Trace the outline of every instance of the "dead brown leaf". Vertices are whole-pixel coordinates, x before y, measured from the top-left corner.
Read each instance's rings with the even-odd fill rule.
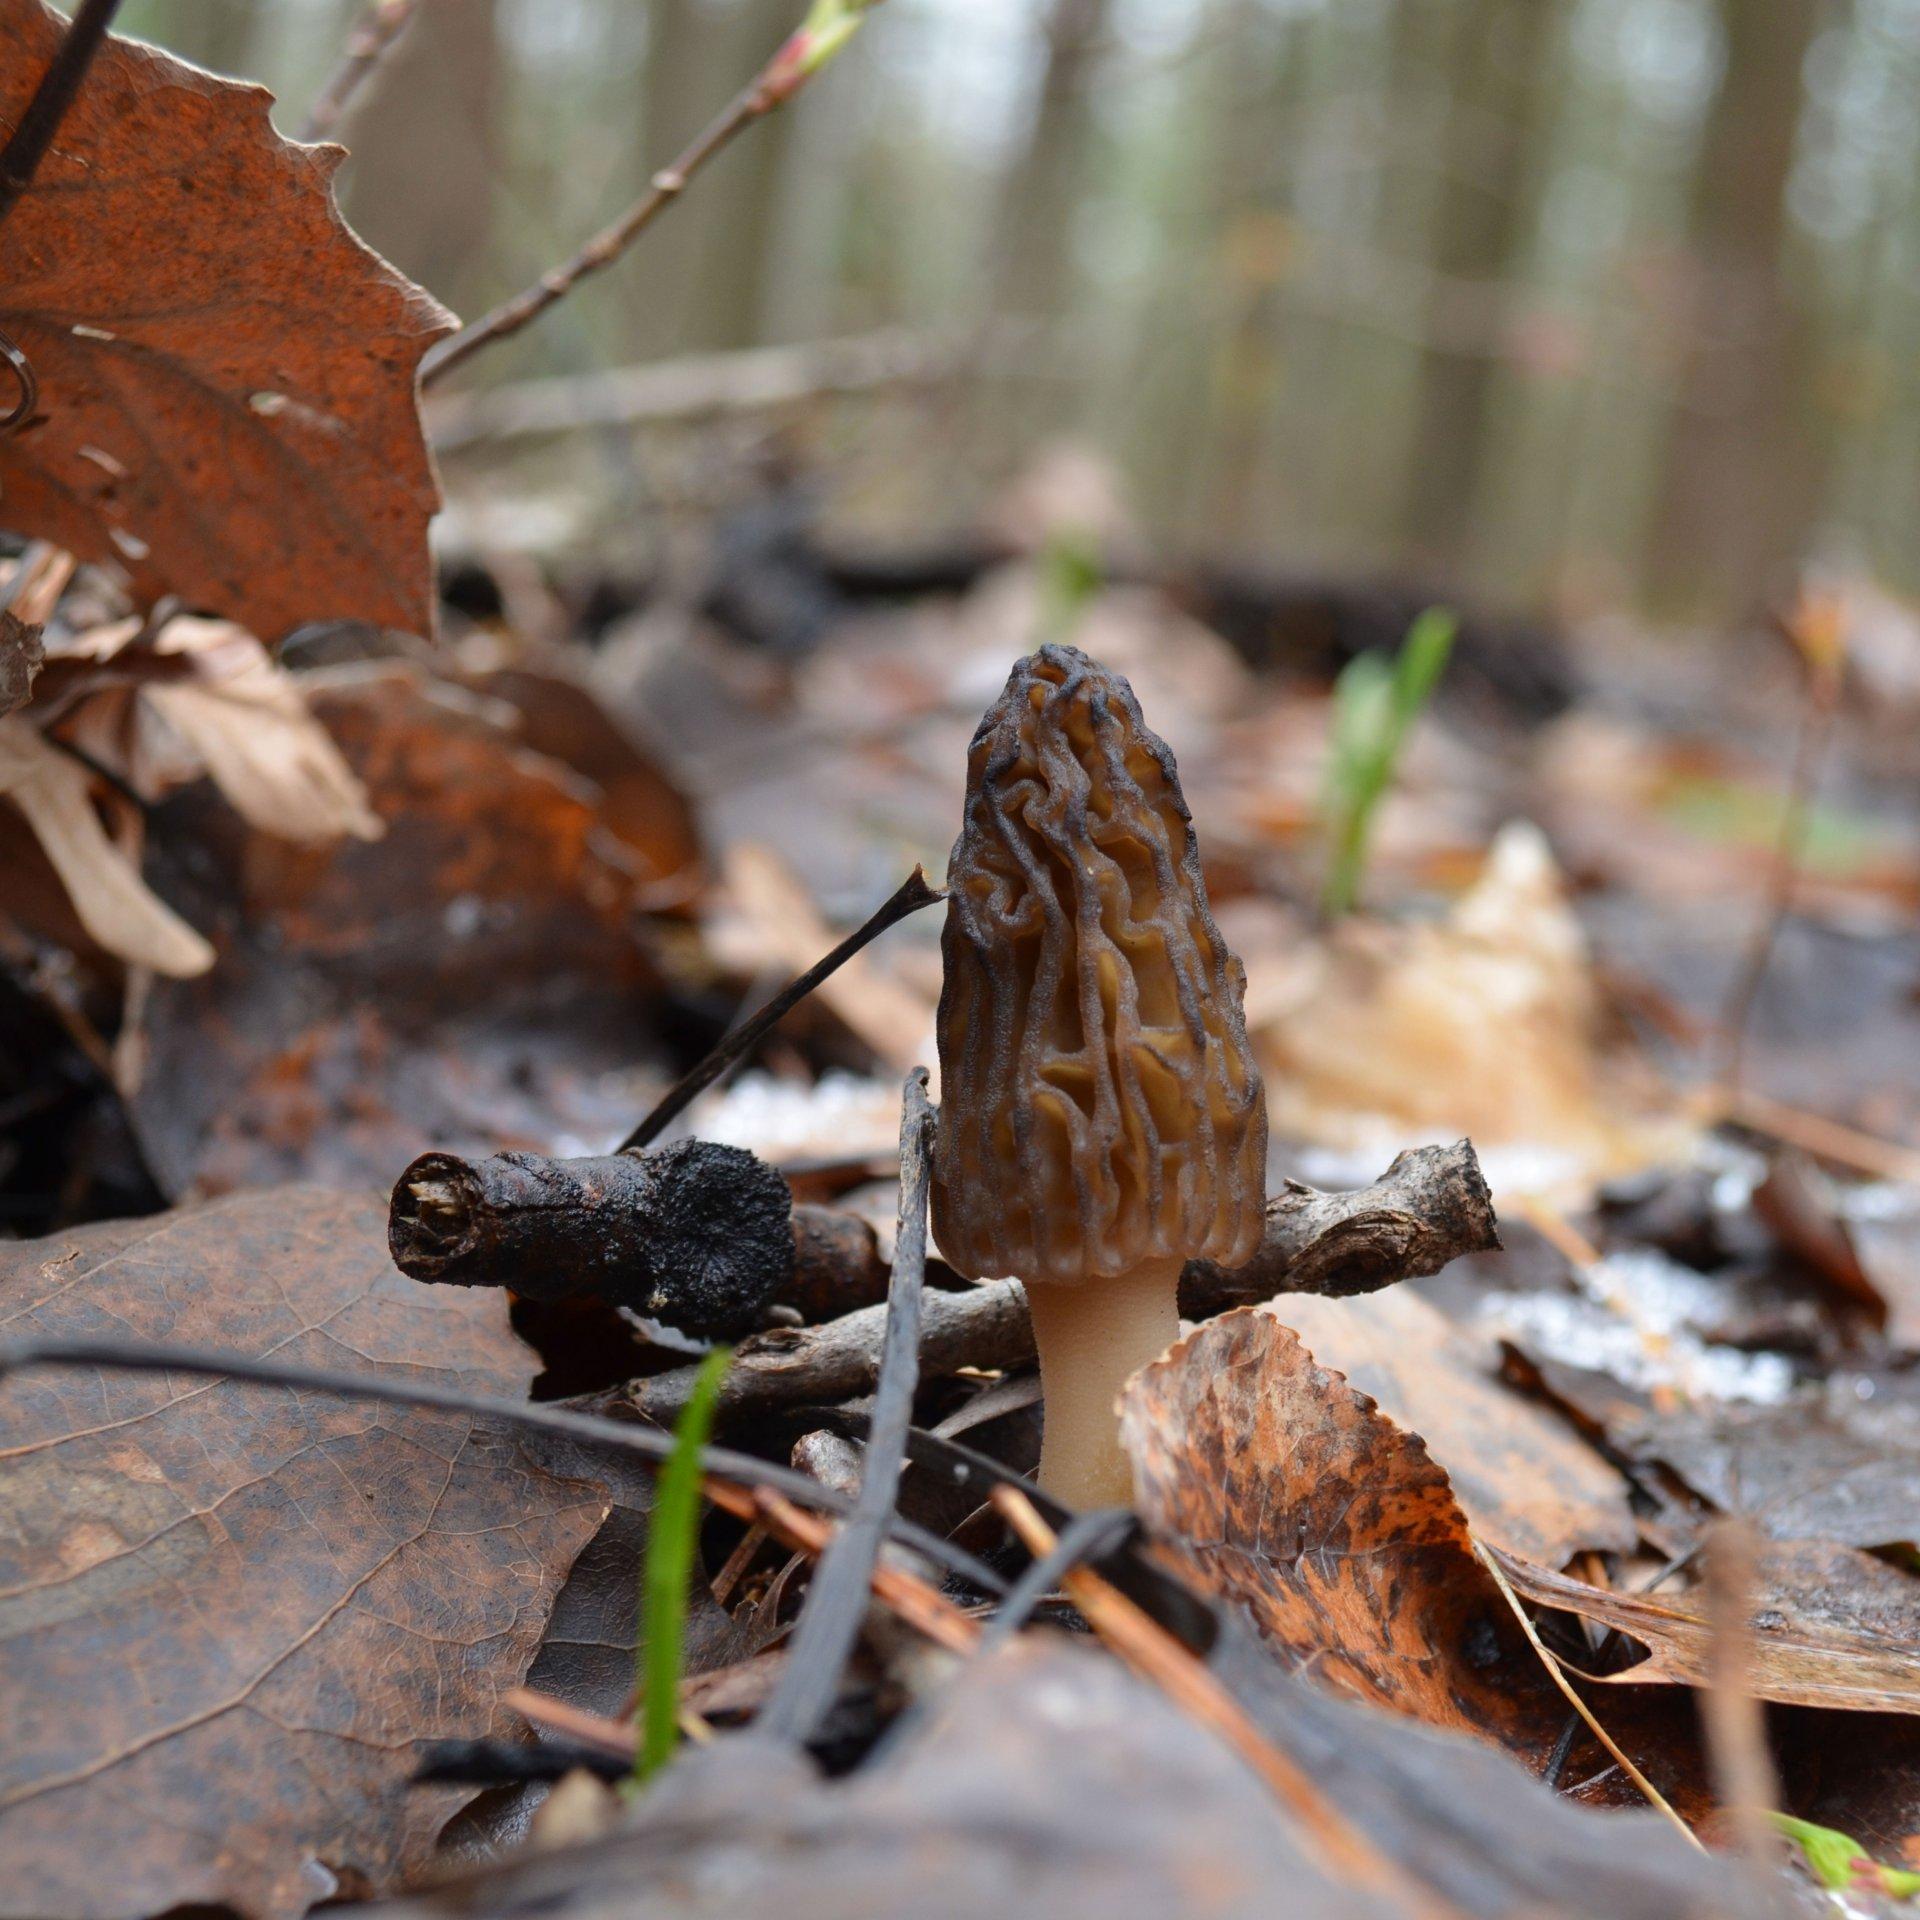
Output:
[[[289,1917],[331,1894],[384,1887],[424,1861],[462,1794],[406,1786],[422,1740],[510,1729],[495,1703],[525,1673],[566,1570],[608,1509],[599,1487],[549,1472],[521,1440],[460,1414],[378,1408],[203,1378],[48,1369],[11,1376],[0,1391],[0,1683],[8,1729],[0,1750],[0,1912],[124,1920],[180,1905]],[[386,1252],[384,1210],[376,1201],[286,1189],[0,1249],[0,1335],[142,1337],[523,1395],[536,1364],[507,1328],[505,1301],[489,1293],[428,1293],[395,1274]]]
[[[1447,1478],[1418,1435],[1400,1429],[1338,1375],[1321,1367],[1271,1307],[1235,1310],[1200,1326],[1131,1382],[1122,1401],[1122,1439],[1134,1467],[1137,1503],[1149,1526],[1200,1585],[1244,1606],[1264,1638],[1349,1695],[1541,1758],[1566,1714],[1473,1549],[1466,1520]]]
[[[1753,1638],[1747,1681],[1754,1694],[1767,1701],[1850,1710],[1920,1714],[1920,1579],[1830,1540],[1769,1544],[1757,1569],[1757,1589],[1748,1614]],[[1517,1591],[1538,1604],[1562,1609],[1619,1630],[1649,1647],[1649,1658],[1626,1670],[1600,1677],[1615,1685],[1665,1681],[1701,1687],[1708,1683],[1712,1630],[1701,1594],[1640,1594],[1603,1588],[1502,1555],[1502,1566]]]
[[[1582,1549],[1628,1551],[1637,1543],[1638,1531],[1623,1475],[1549,1412],[1506,1389],[1483,1370],[1474,1347],[1439,1310],[1404,1286],[1350,1300],[1291,1295],[1274,1310],[1301,1338],[1316,1360],[1336,1370],[1402,1427],[1419,1434],[1446,1474],[1475,1531],[1482,1539],[1529,1559],[1558,1566]]]
[[[1347,918],[1304,956],[1291,954],[1281,991],[1250,966],[1249,1002],[1276,1132],[1337,1149],[1372,1150],[1426,1138],[1469,1135],[1484,1158],[1513,1150],[1501,1188],[1581,1198],[1602,1178],[1682,1155],[1693,1133],[1632,1051],[1615,1043],[1586,938],[1544,836],[1526,822],[1512,822],[1497,835],[1478,880],[1438,922],[1404,923]]]
[[[171,899],[212,934],[220,963],[194,988],[159,987],[149,1004],[145,1070],[131,1106],[156,1175],[175,1197],[297,1177],[382,1185],[423,1149],[575,1152],[619,1138],[668,1076],[644,1065],[657,977],[635,934],[634,913],[652,875],[605,824],[596,788],[516,742],[512,711],[400,668],[384,667],[329,676],[314,686],[310,704],[389,829],[383,839],[303,847],[251,830],[205,789],[184,791],[159,812],[155,844],[185,850],[164,880]]]
[[[1618,1424],[1615,1441],[1632,1456],[1661,1462],[1723,1512],[1744,1515],[1775,1540],[1823,1539],[1862,1548],[1920,1545],[1920,1393],[1899,1377],[1876,1379],[1835,1375],[1820,1394],[1773,1406],[1706,1404],[1669,1411],[1653,1409]]]
[[[0,328],[29,356],[39,380],[40,406],[29,426],[0,444],[0,482],[7,526],[126,569],[143,602],[170,592],[274,640],[306,621],[347,618],[428,633],[433,599],[425,530],[439,499],[414,400],[417,361],[452,318],[354,238],[340,217],[330,188],[340,149],[292,145],[272,131],[265,89],[217,78],[130,40],[107,39],[32,184],[9,214]],[[39,0],[0,0],[0,125],[14,126],[58,43],[64,23]]]

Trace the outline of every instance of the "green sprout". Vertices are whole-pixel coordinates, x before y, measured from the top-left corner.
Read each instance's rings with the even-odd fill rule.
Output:
[[[678,1717],[688,1593],[695,1555],[702,1474],[700,1456],[710,1434],[721,1385],[732,1355],[729,1349],[717,1348],[703,1360],[686,1405],[676,1425],[674,1445],[657,1483],[644,1564],[636,1670],[640,1689],[640,1736],[630,1786],[639,1787],[671,1757],[679,1736]]]
[[[1459,626],[1452,609],[1432,607],[1417,615],[1394,662],[1373,651],[1357,655],[1342,671],[1334,687],[1330,755],[1320,808],[1330,850],[1321,906],[1330,919],[1352,911],[1358,897],[1376,810],[1393,780],[1406,737],[1444,672]]]
[[[1835,1893],[1874,1891],[1905,1900],[1920,1892],[1920,1873],[1889,1867],[1874,1861],[1859,1842],[1842,1832],[1775,1811],[1767,1816],[1776,1829],[1798,1844],[1814,1877],[1825,1888]]]

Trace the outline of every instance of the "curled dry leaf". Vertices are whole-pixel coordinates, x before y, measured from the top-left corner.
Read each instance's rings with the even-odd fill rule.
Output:
[[[41,394],[35,419],[0,445],[0,509],[8,526],[126,569],[143,602],[171,593],[273,640],[304,622],[339,618],[428,632],[432,605],[426,528],[439,500],[415,405],[416,364],[452,317],[355,239],[340,217],[330,187],[341,149],[292,145],[272,131],[266,90],[214,77],[137,43],[110,36],[99,53],[31,187],[9,213],[0,327],[32,360]],[[0,0],[0,127],[16,125],[64,29],[42,0]]]
[[[526,1673],[561,1580],[609,1507],[600,1487],[550,1470],[534,1445],[463,1414],[369,1406],[207,1378],[49,1369],[12,1375],[0,1390],[0,1696],[7,1701],[7,1739],[0,1746],[0,1913],[126,1920],[176,1906],[290,1917],[336,1892],[381,1888],[424,1861],[462,1793],[407,1786],[423,1740],[511,1730],[498,1698]],[[378,1202],[282,1188],[147,1221],[96,1227],[0,1250],[0,1337],[141,1337],[313,1365],[358,1367],[518,1398],[536,1371],[496,1294],[429,1294],[392,1271]]]
[[[60,881],[85,932],[114,955],[167,976],[187,978],[205,972],[213,960],[213,948],[149,889],[133,861],[110,839],[93,803],[90,776],[78,761],[50,743],[20,715],[0,717],[0,792],[20,810]]]
[[[1920,1578],[1833,1542],[1803,1541],[1770,1545],[1761,1556],[1749,1617],[1752,1655],[1746,1683],[1760,1699],[1796,1705],[1920,1715]],[[1647,1660],[1603,1679],[1617,1685],[1665,1681],[1704,1687],[1709,1681],[1712,1629],[1703,1597],[1696,1592],[1646,1595],[1609,1590],[1502,1555],[1502,1566],[1516,1590],[1532,1600],[1617,1629],[1649,1647]]]
[[[1544,837],[1529,824],[1513,823],[1499,833],[1479,881],[1442,921],[1408,926],[1352,919],[1340,922],[1280,995],[1255,977],[1249,1002],[1262,1010],[1257,1038],[1275,1131],[1338,1149],[1358,1151],[1465,1133],[1472,1137],[1498,1188],[1584,1195],[1598,1178],[1681,1156],[1692,1131],[1669,1118],[1634,1060],[1604,1045],[1605,1012],[1585,940]]]
[[[274,663],[257,637],[231,622],[179,617],[168,621],[138,653],[121,653],[115,661],[127,678],[84,695],[67,726],[68,733],[95,761],[118,772],[149,802],[205,775],[249,823],[272,835],[299,842],[378,838],[383,828],[361,784],[309,710],[299,682]]]
[[[1239,1309],[1202,1325],[1134,1378],[1122,1399],[1122,1442],[1134,1465],[1137,1505],[1149,1526],[1200,1585],[1244,1606],[1264,1639],[1342,1691],[1377,1705],[1542,1759],[1566,1713],[1474,1552],[1466,1520],[1447,1478],[1418,1435],[1400,1429],[1340,1376],[1317,1365],[1296,1335],[1270,1309]]]

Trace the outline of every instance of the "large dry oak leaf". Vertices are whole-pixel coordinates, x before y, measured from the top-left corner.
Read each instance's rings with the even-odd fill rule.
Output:
[[[266,90],[214,77],[138,43],[110,37],[94,61],[53,146],[0,236],[0,327],[32,361],[41,390],[34,420],[0,445],[0,525],[124,567],[143,601],[175,593],[197,610],[229,616],[271,641],[302,623],[341,617],[426,633],[433,603],[426,530],[439,499],[415,404],[416,363],[452,317],[357,240],[340,218],[330,183],[342,150],[289,144],[272,131]],[[0,132],[14,127],[59,42],[64,23],[39,0],[0,0]]]
[[[499,1696],[526,1674],[563,1578],[608,1511],[608,1495],[527,1440],[459,1413],[378,1407],[215,1378],[36,1368],[0,1382],[0,1915],[126,1920],[176,1907],[218,1907],[273,1920],[334,1894],[382,1889],[424,1862],[463,1792],[408,1787],[424,1740],[508,1731]],[[391,1269],[379,1201],[284,1187],[173,1214],[0,1247],[0,1339],[134,1336],[521,1397],[537,1364],[509,1329],[501,1296],[416,1287]]]

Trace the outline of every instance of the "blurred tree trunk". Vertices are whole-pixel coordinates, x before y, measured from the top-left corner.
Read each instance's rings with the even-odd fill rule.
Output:
[[[768,117],[714,165],[711,202],[693,220],[701,229],[698,337],[687,344],[701,351],[754,345],[761,339],[771,294],[778,224],[782,207],[781,180],[794,152],[795,110],[790,106]],[[787,36],[805,9],[794,0],[741,0],[738,26],[730,35],[729,73],[698,106],[697,120],[702,124],[744,85]]]
[[[702,181],[697,207],[673,212],[648,236],[630,275],[633,334],[621,358],[640,359],[747,343],[757,335],[763,224],[770,211],[783,142],[784,111],[756,127],[721,158]],[[642,156],[632,188],[637,194],[651,174],[666,165],[749,79],[793,24],[799,10],[792,0],[749,0],[725,9],[701,0],[655,0],[651,10],[642,106]]]
[[[512,290],[492,283],[485,270],[502,166],[501,71],[494,0],[426,0],[351,111],[339,135],[354,156],[344,201],[350,222],[370,244],[460,312],[470,312]]]
[[[1507,287],[1521,261],[1534,210],[1536,128],[1549,92],[1561,9],[1552,0],[1472,0],[1457,16],[1449,62],[1449,100],[1436,160],[1441,176],[1427,263],[1435,276],[1417,410],[1409,450],[1404,512],[1406,536],[1417,554],[1440,565],[1459,567],[1469,551],[1476,502],[1493,438],[1491,406],[1499,371],[1499,323],[1508,303]],[[1484,338],[1462,339],[1461,314],[1484,319]]]
[[[1705,127],[1690,209],[1688,339],[1651,540],[1648,585],[1669,606],[1732,608],[1749,604],[1779,570],[1800,558],[1819,507],[1821,467],[1806,385],[1812,344],[1810,318],[1790,299],[1782,266],[1788,227],[1785,193],[1800,122],[1805,57],[1827,7],[1824,0],[1720,0],[1725,66]]]
[[[1111,0],[1054,0],[1048,17],[1043,71],[1031,130],[1024,153],[1010,173],[1002,218],[998,308],[1001,312],[1031,317],[1057,315],[1070,302],[1074,282],[1073,248],[1087,161],[1095,130],[1092,78],[1111,17]]]

